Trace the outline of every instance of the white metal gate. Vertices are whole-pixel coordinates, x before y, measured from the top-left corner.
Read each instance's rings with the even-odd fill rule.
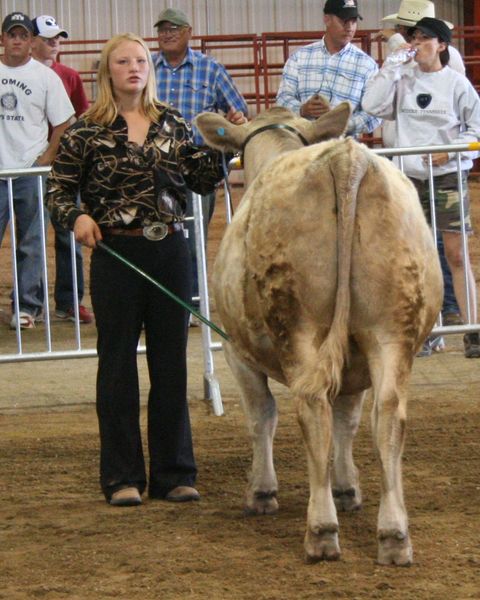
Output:
[[[74,294],[75,307],[74,350],[55,350],[52,343],[49,297],[45,292],[44,314],[45,348],[34,352],[25,352],[23,346],[22,331],[17,321],[16,336],[17,347],[16,352],[0,354],[0,363],[36,361],[88,357],[96,356],[96,348],[83,348],[78,310],[78,300]],[[49,273],[48,272],[45,227],[43,212],[43,188],[42,179],[49,172],[49,168],[34,167],[36,168],[0,171],[0,178],[7,179],[10,222],[13,290],[13,308],[18,315],[18,277],[15,251],[16,245],[14,203],[11,183],[13,178],[21,176],[37,177],[39,189],[39,202],[41,206],[42,248],[42,274],[44,289],[48,290]],[[213,341],[211,330],[206,324],[202,323],[201,328],[204,365],[204,386],[205,398],[211,401],[213,412],[217,415],[223,414],[220,386],[215,374],[213,352],[223,349],[221,342]],[[194,193],[193,203],[200,299],[200,313],[210,320],[210,308],[201,197]],[[374,150],[377,154],[389,156],[403,156],[409,154],[426,154],[430,155],[429,168],[430,194],[432,205],[432,214],[434,214],[433,191],[433,178],[431,154],[445,151],[457,153],[457,171],[461,171],[460,151],[480,151],[480,143],[472,144]],[[480,331],[480,324],[472,320],[471,307],[467,305],[468,321],[465,325],[444,326],[440,315],[436,326],[432,333],[442,335]],[[462,239],[464,265],[468,259],[468,238],[465,231],[465,220],[461,203]],[[76,289],[77,277],[73,232],[70,237],[72,252],[73,289]],[[230,209],[231,201],[229,189],[227,181],[225,187],[225,197],[228,223],[231,217]],[[468,301],[469,280],[465,272],[465,283]],[[462,196],[462,182],[459,176],[458,181],[460,198]],[[145,346],[138,346],[139,353],[145,353]],[[235,159],[230,163],[230,168],[239,164]],[[436,240],[435,221],[433,217],[433,229]]]

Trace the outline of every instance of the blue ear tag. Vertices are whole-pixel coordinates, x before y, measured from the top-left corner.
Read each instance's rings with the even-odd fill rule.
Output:
[[[225,134],[225,129],[222,127],[221,127],[217,129],[217,132],[219,136],[224,136]]]

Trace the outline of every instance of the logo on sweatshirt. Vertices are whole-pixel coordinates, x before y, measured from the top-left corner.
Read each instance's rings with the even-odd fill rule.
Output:
[[[417,103],[420,108],[425,109],[430,103],[433,97],[429,94],[418,94],[416,98]]]

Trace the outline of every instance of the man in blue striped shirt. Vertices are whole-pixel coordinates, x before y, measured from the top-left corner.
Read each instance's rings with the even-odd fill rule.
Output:
[[[285,64],[281,83],[276,100],[277,104],[288,108],[306,118],[316,119],[327,110],[343,101],[351,102],[352,113],[347,130],[347,134],[356,136],[364,132],[372,132],[382,121],[362,111],[361,104],[366,82],[379,68],[373,59],[351,43],[357,28],[357,20],[362,18],[359,14],[356,0],[327,0],[324,7],[325,34],[322,40],[302,48],[293,54]]]
[[[160,14],[156,24],[160,52],[153,56],[156,75],[158,99],[179,110],[183,117],[191,124],[196,115],[205,111],[225,113],[226,118],[237,125],[245,122],[248,109],[245,101],[224,67],[213,58],[190,48],[189,44],[192,34],[192,29],[186,15],[180,10],[173,8],[167,8]],[[188,220],[187,224],[189,244],[192,255],[193,279],[193,296],[198,297],[198,289],[194,227],[192,222]],[[204,231],[206,240],[208,223],[213,213],[215,202],[215,193],[202,197]],[[194,141],[201,146],[204,142],[198,131],[193,125]],[[187,195],[187,215],[192,215],[192,202],[191,193]]]

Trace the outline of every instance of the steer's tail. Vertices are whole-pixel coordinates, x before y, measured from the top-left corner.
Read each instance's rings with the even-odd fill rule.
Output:
[[[349,333],[349,322],[351,299],[350,285],[353,241],[358,190],[368,168],[369,159],[368,154],[358,143],[351,139],[346,139],[327,149],[324,158],[328,165],[335,193],[337,212],[337,284],[334,314],[329,332],[317,352],[314,381],[298,381],[299,386],[305,383],[311,394],[316,395],[321,390],[331,401],[338,393],[342,383],[342,373],[345,363],[348,359]]]

